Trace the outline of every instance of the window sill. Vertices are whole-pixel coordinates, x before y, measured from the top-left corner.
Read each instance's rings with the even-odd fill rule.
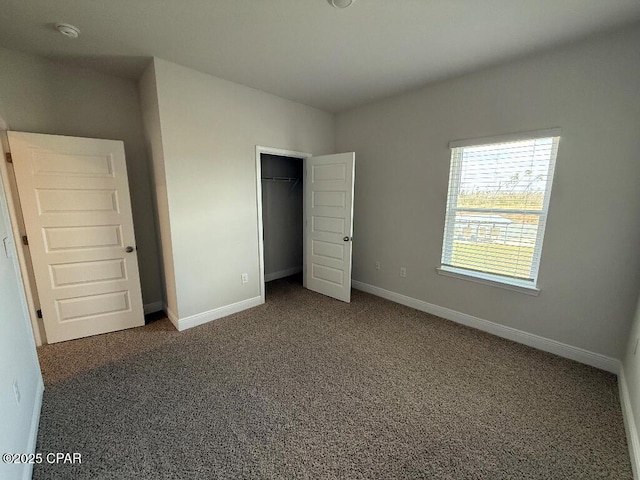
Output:
[[[471,273],[465,270],[449,267],[439,267],[435,269],[439,275],[447,276],[501,288],[533,296],[537,296],[540,294],[540,290],[532,285],[528,285],[521,283],[508,283],[501,279],[500,277],[489,274],[477,273],[475,272]]]

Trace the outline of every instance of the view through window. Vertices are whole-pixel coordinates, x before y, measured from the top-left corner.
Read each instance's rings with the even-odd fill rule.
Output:
[[[536,283],[555,161],[559,138],[559,131],[554,130],[496,139],[480,140],[451,143],[451,164],[442,261],[442,270],[525,287],[535,287]]]

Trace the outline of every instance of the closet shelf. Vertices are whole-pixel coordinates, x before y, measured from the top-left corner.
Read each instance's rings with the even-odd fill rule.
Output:
[[[262,177],[262,180],[278,181],[289,182],[297,182],[301,179],[297,178],[285,177]]]
[[[292,192],[300,181],[301,180],[300,178],[282,177],[262,177],[262,180],[274,181],[287,182],[294,182],[293,184],[289,190],[289,192]]]

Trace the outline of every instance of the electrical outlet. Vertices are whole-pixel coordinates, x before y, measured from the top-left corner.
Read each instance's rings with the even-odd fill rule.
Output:
[[[407,276],[407,272],[406,267],[401,267],[400,270],[400,277],[405,278]]]
[[[20,406],[21,396],[17,380],[14,380],[13,385],[13,389],[17,405]]]
[[[241,283],[244,284],[248,283],[248,273],[245,273],[241,274]]]
[[[381,267],[380,261],[376,261],[375,264],[375,269],[380,271]]]

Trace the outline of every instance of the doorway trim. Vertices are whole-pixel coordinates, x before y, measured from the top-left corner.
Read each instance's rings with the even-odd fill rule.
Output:
[[[308,153],[271,147],[256,145],[255,151],[256,177],[257,220],[258,232],[259,275],[261,303],[265,303],[265,285],[264,262],[264,240],[263,236],[262,199],[261,166],[261,154],[268,154],[298,159],[303,161],[303,172],[305,172],[306,163],[306,159],[313,155]],[[304,260],[307,252],[303,251],[303,265],[307,264]],[[303,283],[305,277],[303,273]],[[304,180],[303,182],[303,190],[304,188]]]
[[[22,211],[17,192],[13,168],[9,168],[4,160],[7,153],[10,153],[10,149],[7,136],[7,130],[0,131],[0,150],[2,154],[0,161],[0,179],[3,183],[9,218],[12,229],[12,239],[15,245],[17,257],[25,300],[30,319],[33,334],[34,342],[37,347],[43,345],[45,342],[43,338],[45,334],[41,328],[39,323],[35,305],[34,293],[31,286],[33,281],[30,275],[26,257],[23,249],[19,218],[22,218]]]

